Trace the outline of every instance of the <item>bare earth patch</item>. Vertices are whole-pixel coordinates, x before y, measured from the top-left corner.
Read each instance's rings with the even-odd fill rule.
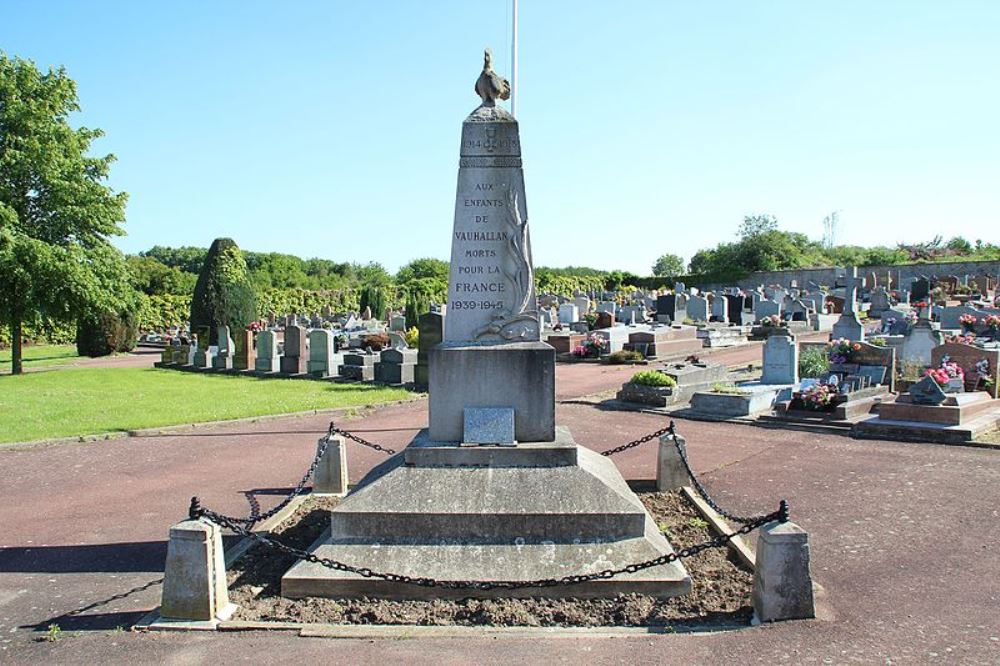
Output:
[[[280,578],[293,562],[293,558],[258,545],[241,558],[229,572],[230,600],[240,606],[234,620],[342,624],[544,626],[640,626],[717,628],[749,624],[752,575],[737,564],[727,548],[710,549],[683,561],[694,581],[691,595],[664,600],[636,594],[604,599],[480,599],[417,601],[394,601],[368,598],[352,599],[313,598],[293,600],[280,597]],[[675,549],[705,541],[715,535],[680,493],[638,493]],[[336,498],[308,499],[290,519],[274,530],[280,541],[299,548],[307,548],[329,524],[329,510],[337,504]]]

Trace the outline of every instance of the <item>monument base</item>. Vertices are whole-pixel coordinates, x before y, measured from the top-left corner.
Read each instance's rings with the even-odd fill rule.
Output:
[[[514,439],[520,442],[542,442],[555,440],[555,350],[548,344],[536,341],[490,345],[476,345],[443,343],[430,350],[429,387],[430,439],[444,442],[458,442],[464,439],[464,408],[469,407],[510,407],[514,409]]]
[[[535,580],[598,572],[648,560],[673,552],[670,545],[611,460],[574,443],[568,429],[560,428],[554,441],[518,447],[462,447],[454,443],[432,442],[424,431],[408,447],[371,471],[332,513],[331,529],[310,548],[317,555],[371,570],[448,581],[490,581]],[[282,578],[282,595],[288,597],[372,597],[398,599],[509,597],[566,597],[593,598],[638,593],[664,598],[690,593],[692,581],[681,562],[674,562],[633,573],[571,585],[510,590],[452,590],[386,581],[329,569],[311,562],[298,562]]]

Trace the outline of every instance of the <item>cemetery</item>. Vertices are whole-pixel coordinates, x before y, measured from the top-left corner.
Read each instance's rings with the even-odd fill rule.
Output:
[[[67,70],[0,53],[0,465],[7,502],[0,503],[0,663],[152,663],[331,659],[339,663],[473,663],[502,658],[534,663],[924,662],[991,663],[1000,652],[994,588],[998,534],[991,528],[1000,494],[1000,245],[961,237],[891,245],[869,228],[864,246],[836,242],[839,210],[826,218],[821,242],[765,213],[746,213],[734,239],[674,205],[693,195],[672,171],[666,197],[639,235],[629,225],[644,214],[617,178],[640,193],[655,165],[640,162],[644,150],[674,161],[675,126],[656,120],[637,142],[618,124],[598,69],[586,103],[557,88],[518,111],[516,0],[510,50],[456,55],[454,43],[435,44],[464,75],[458,86],[441,62],[420,72],[425,89],[392,99],[365,87],[383,65],[347,46],[358,81],[331,67],[328,78],[358,100],[357,109],[322,89],[307,97],[292,64],[317,81],[329,73],[285,58],[289,43],[275,42],[288,99],[256,100],[272,133],[280,124],[290,147],[278,159],[245,108],[224,112],[244,148],[245,171],[209,177],[193,150],[182,214],[193,218],[163,223],[165,206],[135,174],[135,165],[176,159],[127,153],[121,181],[109,179],[115,155],[93,155],[103,131],[76,126],[81,104]],[[111,241],[124,233],[127,194],[110,183],[136,183],[135,213],[148,249],[128,254]],[[224,132],[217,117],[162,132],[185,150]],[[775,161],[755,169],[727,147],[746,192],[765,191]],[[353,21],[361,38],[387,49],[382,19]],[[393,48],[414,45],[410,31],[434,34],[425,20],[409,14]],[[330,8],[314,8],[330,36],[345,37]],[[648,277],[619,269],[660,251]],[[277,33],[281,24],[259,25],[261,8],[247,8],[248,26]],[[314,107],[327,130],[301,134]],[[255,67],[255,86],[277,86],[273,73]],[[597,180],[611,188],[614,216],[603,208]],[[666,114],[667,98],[651,90],[649,107]],[[238,219],[209,222],[221,202]],[[735,191],[721,183],[718,198],[728,207]],[[89,90],[102,68],[81,69]],[[457,9],[488,24],[481,7]],[[928,562],[940,569],[928,595]]]

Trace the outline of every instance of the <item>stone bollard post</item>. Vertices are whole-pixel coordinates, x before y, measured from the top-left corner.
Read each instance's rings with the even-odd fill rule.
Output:
[[[761,622],[811,618],[815,617],[815,608],[809,563],[810,557],[808,533],[793,522],[772,522],[762,527],[758,541],[752,593],[752,601],[756,618]]]
[[[342,496],[346,495],[348,487],[348,472],[346,454],[346,439],[339,435],[335,435],[330,438],[330,442],[324,455],[320,460],[314,475],[313,494]],[[319,439],[317,447],[321,446],[326,437]]]
[[[170,531],[162,592],[160,614],[164,619],[173,620],[214,622],[228,619],[236,608],[229,600],[221,528],[213,523],[201,519],[183,521],[171,527]]]
[[[668,491],[675,490],[688,484],[689,479],[681,458],[670,434],[665,434],[660,437],[658,453],[656,484],[657,491]],[[678,435],[679,442],[684,445],[684,439]]]

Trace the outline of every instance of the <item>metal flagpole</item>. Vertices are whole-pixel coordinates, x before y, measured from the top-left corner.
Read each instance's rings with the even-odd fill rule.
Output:
[[[518,56],[517,48],[518,38],[518,0],[512,0],[512,27],[511,58],[511,113],[515,118],[517,115],[517,100]]]

